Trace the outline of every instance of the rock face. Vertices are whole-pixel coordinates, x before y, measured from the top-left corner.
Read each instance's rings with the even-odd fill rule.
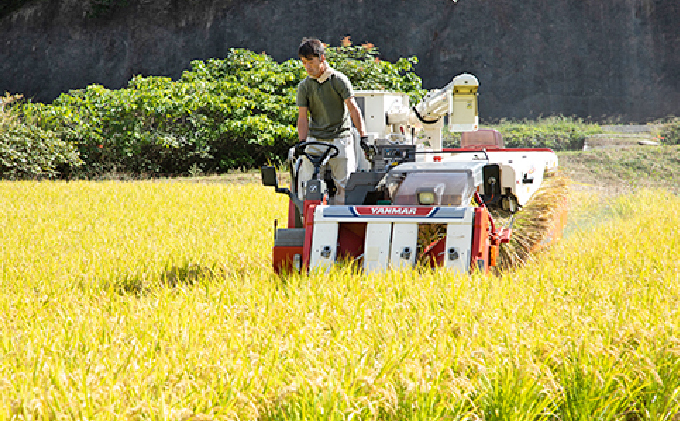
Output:
[[[97,83],[110,88],[122,88],[133,75],[166,75],[177,79],[192,60],[224,57],[232,46],[268,53],[280,62],[296,56],[298,42],[305,36],[315,36],[335,46],[348,34],[354,43],[372,42],[387,60],[416,55],[420,61],[416,68],[426,88],[441,88],[458,73],[471,72],[480,79],[480,116],[485,119],[534,117],[561,114],[597,119],[619,116],[629,122],[680,114],[680,54],[676,53],[680,39],[680,2],[673,0],[461,0],[457,3],[448,0],[128,0],[95,17],[91,15],[84,0],[36,0],[0,20],[0,92],[21,93],[38,101],[52,101],[59,93]]]

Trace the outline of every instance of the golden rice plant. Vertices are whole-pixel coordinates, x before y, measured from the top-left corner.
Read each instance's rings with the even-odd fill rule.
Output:
[[[574,213],[581,216],[562,241],[516,269],[497,276],[471,275],[421,269],[366,274],[349,265],[301,276],[275,277],[270,268],[274,218],[286,218],[286,198],[262,187],[188,183],[114,182],[22,182],[0,184],[0,231],[0,419],[88,419],[251,420],[315,419],[579,420],[672,420],[680,414],[680,313],[676,310],[680,295],[677,227],[680,223],[680,198],[655,191],[622,197],[607,204],[607,211],[581,211],[576,200]]]
[[[513,215],[501,210],[492,210],[492,216],[501,224],[512,224],[512,236],[509,243],[502,244],[499,248],[498,269],[505,270],[523,264],[532,254],[541,248],[558,240],[561,235],[566,219],[569,203],[569,180],[563,176],[557,175],[544,178],[541,186],[528,203],[519,211]]]

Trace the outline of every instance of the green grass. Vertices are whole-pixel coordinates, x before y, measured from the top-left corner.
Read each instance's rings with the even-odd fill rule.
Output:
[[[671,420],[680,412],[680,367],[677,302],[680,298],[677,227],[680,222],[680,198],[651,192],[617,198],[612,206],[621,211],[592,229],[575,231],[558,245],[530,260],[524,267],[498,277],[423,271],[406,271],[367,275],[343,266],[327,273],[279,278],[269,268],[274,218],[285,218],[285,198],[257,185],[132,182],[66,183],[0,183],[1,250],[0,291],[0,418],[36,419],[337,419],[469,419],[534,420],[538,419]]]
[[[493,129],[499,131],[503,138],[505,147],[512,148],[547,147],[557,151],[582,149],[584,140],[589,136],[605,133],[601,126],[595,123],[589,123],[580,118],[559,116],[541,117],[535,120],[504,120],[483,122],[479,127],[483,129]],[[443,132],[445,147],[460,147],[461,133],[451,133],[446,128]]]
[[[488,127],[504,132],[508,133],[532,131],[558,133],[564,133],[579,132],[585,134],[599,134],[604,132],[598,123],[590,123],[580,118],[575,117],[557,116],[549,116],[547,117],[540,117],[535,120],[524,119],[520,120],[510,120],[502,119],[488,124]]]
[[[616,149],[603,149],[578,152],[562,152],[558,154],[561,173],[571,178],[575,181],[605,188],[611,187],[614,192],[620,193],[622,189],[632,190],[638,188],[664,188],[676,193],[680,193],[680,146],[644,146]]]

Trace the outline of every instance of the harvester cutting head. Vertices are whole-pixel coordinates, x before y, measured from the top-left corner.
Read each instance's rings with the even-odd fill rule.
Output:
[[[544,177],[556,173],[557,157],[550,149],[504,149],[498,132],[476,131],[465,133],[465,149],[430,149],[431,144],[441,144],[441,138],[435,139],[428,145],[421,143],[410,120],[413,115],[427,116],[429,122],[450,112],[449,107],[461,107],[461,101],[454,98],[455,92],[463,92],[465,101],[475,100],[463,108],[473,110],[461,122],[449,115],[451,126],[476,129],[476,85],[457,90],[452,86],[425,98],[432,108],[420,104],[408,114],[408,98],[400,94],[357,92],[360,106],[368,121],[382,120],[388,127],[381,127],[370,136],[371,158],[369,162],[357,147],[360,159],[358,171],[350,175],[341,205],[329,205],[336,192],[329,177],[325,177],[324,167],[337,151],[330,143],[304,142],[291,151],[291,190],[278,188],[274,167],[262,167],[263,183],[290,197],[288,227],[276,230],[273,252],[273,267],[276,272],[304,271],[314,267],[329,267],[339,261],[351,260],[367,271],[414,266],[419,263],[463,272],[486,271],[499,264],[499,246],[511,241],[512,227],[497,227],[491,212],[512,215],[527,205],[543,183]],[[297,170],[301,159],[308,159],[314,166],[313,178],[305,184],[305,192],[297,192]],[[473,85],[474,76],[454,79]],[[376,114],[384,113],[382,119],[370,118]],[[553,232],[552,239],[560,237]]]

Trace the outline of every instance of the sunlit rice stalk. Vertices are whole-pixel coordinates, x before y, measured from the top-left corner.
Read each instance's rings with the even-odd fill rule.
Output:
[[[276,277],[269,268],[274,218],[286,219],[285,198],[259,186],[206,185],[186,183],[21,183],[0,183],[0,203],[2,254],[0,283],[0,419],[12,416],[99,420],[136,419],[366,419],[673,419],[679,412],[680,343],[678,339],[680,286],[679,245],[676,228],[680,222],[680,198],[653,192],[623,197],[609,204],[609,220],[582,227],[517,270],[492,277],[424,270],[366,274],[345,266],[304,276]]]
[[[509,243],[502,244],[499,250],[498,269],[505,270],[525,263],[532,253],[537,251],[545,244],[551,243],[555,236],[561,235],[561,229],[569,204],[569,180],[565,177],[557,175],[545,178],[539,189],[525,206],[511,218],[507,212],[499,211],[492,211],[492,215],[498,219],[498,223],[508,226],[512,220],[512,236]]]

